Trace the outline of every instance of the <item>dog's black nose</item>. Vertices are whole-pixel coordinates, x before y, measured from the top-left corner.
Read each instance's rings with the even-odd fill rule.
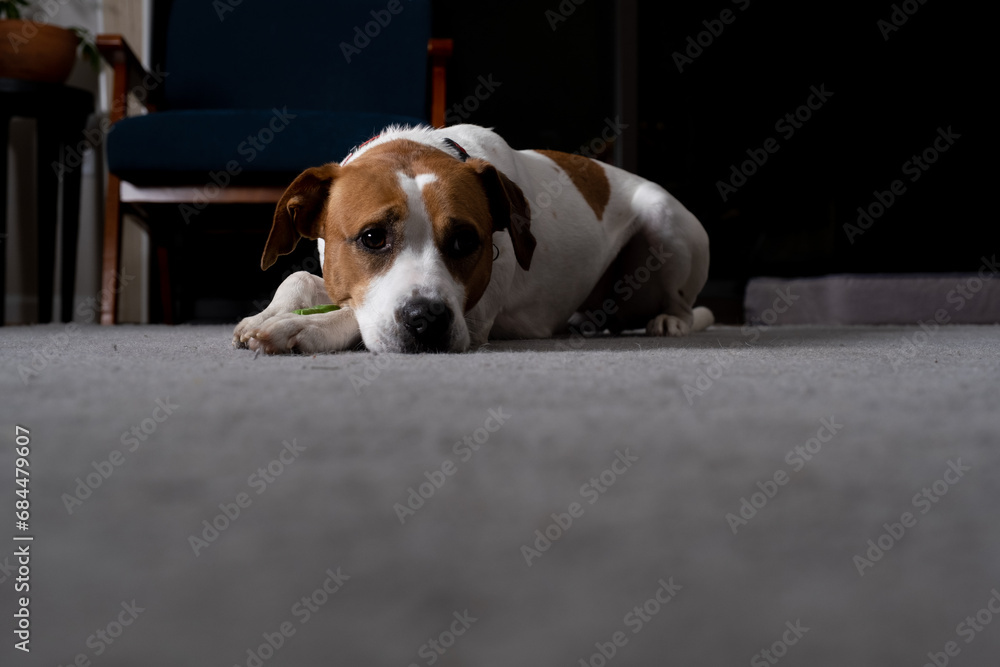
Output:
[[[450,308],[441,300],[434,300],[424,297],[414,297],[406,302],[398,312],[398,319],[412,339],[414,351],[445,351],[449,346],[453,314]]]

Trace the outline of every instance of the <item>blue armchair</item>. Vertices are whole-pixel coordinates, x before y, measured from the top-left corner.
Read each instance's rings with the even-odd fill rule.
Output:
[[[112,126],[106,141],[109,176],[104,237],[102,324],[116,322],[116,293],[123,208],[146,203],[176,203],[186,219],[208,204],[277,202],[285,187],[303,168],[341,159],[353,147],[392,123],[444,125],[445,68],[452,40],[430,40],[430,0],[287,0],[281,3],[174,0],[169,8],[162,67],[146,73],[121,36],[99,35],[98,48],[114,68]],[[158,248],[164,319],[170,321],[169,278],[165,269],[166,249]],[[126,118],[128,95],[143,102],[149,113]]]

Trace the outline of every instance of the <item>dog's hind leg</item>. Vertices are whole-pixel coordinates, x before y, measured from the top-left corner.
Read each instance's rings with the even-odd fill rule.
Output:
[[[646,182],[633,193],[632,204],[637,216],[638,232],[649,245],[649,258],[646,265],[650,274],[649,282],[656,286],[642,300],[648,304],[646,331],[650,336],[682,336],[709,326],[715,321],[711,311],[704,307],[694,308],[695,300],[707,280],[709,261],[709,240],[704,228],[694,215],[659,185]]]

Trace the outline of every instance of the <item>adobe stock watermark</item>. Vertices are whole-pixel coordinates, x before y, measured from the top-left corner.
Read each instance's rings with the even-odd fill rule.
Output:
[[[78,667],[89,667],[91,660],[104,654],[124,633],[125,629],[133,625],[145,608],[138,606],[134,598],[131,602],[125,601],[120,602],[121,611],[118,611],[113,619],[90,635],[85,642],[87,648],[91,649],[90,653],[82,652],[78,653],[66,665],[74,665]]]
[[[461,440],[455,442],[452,448],[458,463],[447,457],[437,469],[425,471],[423,477],[427,480],[407,488],[408,493],[404,503],[396,502],[392,508],[401,524],[405,524],[408,519],[416,514],[444,485],[448,480],[458,472],[460,463],[467,463],[491,437],[495,433],[510,419],[511,415],[504,412],[503,407],[499,406],[488,410],[482,427],[477,428],[470,434],[464,435]]]
[[[302,260],[301,264],[296,263],[282,273],[276,282],[280,286],[288,278],[293,274],[301,271],[320,276],[322,267],[320,263],[320,258],[316,255],[309,255]],[[278,288],[274,288],[267,299],[254,300],[253,305],[257,310],[258,314],[267,308],[273,300]],[[318,270],[320,274],[316,274]]]
[[[801,619],[797,619],[794,623],[786,620],[784,631],[779,639],[775,641],[767,648],[763,649],[754,655],[750,661],[751,667],[767,667],[778,663],[788,652],[789,647],[796,645],[799,641],[811,628],[801,625]]]
[[[163,83],[169,72],[163,71],[157,65],[152,72],[147,73],[139,84],[130,89],[126,95],[113,101],[111,115],[101,114],[96,128],[87,128],[83,130],[84,139],[75,145],[64,147],[64,152],[59,161],[52,161],[51,166],[54,173],[60,178],[78,168],[83,164],[85,150],[97,150],[104,142],[107,136],[115,129],[116,125],[111,122],[110,116],[125,112],[130,96],[143,103],[147,100],[151,92],[155,90]]]
[[[888,19],[878,19],[876,25],[883,37],[884,41],[888,41],[891,35],[896,32],[919,10],[922,5],[926,4],[927,0],[905,0],[900,4],[892,4],[890,13]]]
[[[989,591],[989,597],[983,607],[974,614],[969,615],[956,625],[955,632],[962,639],[964,644],[971,644],[979,634],[987,628],[995,617],[1000,617],[1000,591],[995,587]],[[927,652],[928,660],[922,667],[945,667],[951,662],[951,658],[957,657],[961,652],[961,645],[956,640],[948,640],[940,651],[931,651]]]
[[[609,148],[630,126],[622,121],[618,115],[614,119],[606,117],[604,121],[604,126],[597,136],[581,145],[573,154],[590,159],[595,160]],[[540,180],[538,193],[529,203],[533,211],[548,209],[566,191],[573,192],[577,191],[569,174],[563,169],[557,169],[557,176],[553,179]],[[512,211],[510,224],[520,229],[530,227],[530,220]]]
[[[791,468],[791,474],[783,468],[777,469],[768,479],[755,482],[758,490],[747,496],[741,497],[738,509],[734,512],[728,512],[724,518],[735,536],[740,528],[745,526],[776,497],[782,488],[788,484],[794,474],[799,472],[815,457],[820,453],[824,444],[829,443],[845,426],[837,422],[835,416],[819,418],[820,425],[814,436],[807,439],[803,444],[797,445],[788,451],[784,458],[785,463]]]
[[[940,308],[935,311],[933,319],[926,321],[920,319],[917,323],[921,329],[910,334],[903,334],[898,345],[886,355],[893,370],[898,373],[900,368],[907,362],[916,358],[937,334],[941,326],[951,322],[952,316],[946,308]],[[946,302],[951,305],[954,312],[961,311],[983,288],[985,282],[994,279],[1000,272],[1000,267],[994,254],[989,259],[983,256],[977,275],[962,279],[946,295]]]
[[[669,577],[666,581],[662,577],[657,581],[658,587],[650,598],[635,606],[624,615],[622,624],[631,631],[632,636],[638,633],[674,599],[679,591],[683,589],[681,585],[673,582],[673,577]],[[594,644],[596,650],[586,658],[580,658],[578,663],[579,667],[604,667],[617,655],[619,650],[627,646],[630,636],[625,630],[616,630],[607,641],[599,641]]]
[[[453,619],[447,628],[435,637],[429,638],[427,642],[420,646],[417,651],[417,655],[425,660],[423,664],[433,665],[454,646],[458,638],[464,635],[478,619],[470,615],[470,611],[467,609],[461,612],[455,611],[452,615]],[[420,667],[419,663],[411,662],[408,667]]]
[[[902,179],[894,179],[886,191],[873,190],[874,201],[865,206],[857,207],[858,218],[854,224],[845,223],[842,227],[850,243],[854,244],[855,238],[862,235],[893,206],[897,199],[907,192],[907,187]],[[946,128],[937,127],[937,137],[919,155],[914,154],[900,166],[903,175],[908,176],[911,183],[915,182],[936,163],[940,156],[949,150],[961,136],[953,131],[950,125]]]
[[[324,573],[327,577],[314,590],[303,596],[292,605],[289,613],[302,627],[337,593],[351,577],[342,572],[340,566],[335,569],[329,567]],[[246,648],[246,657],[242,666],[238,663],[234,663],[234,667],[260,667],[269,660],[296,634],[297,628],[291,618],[280,623],[275,630],[261,633],[263,641],[255,647]]]
[[[272,115],[267,124],[245,138],[236,148],[236,152],[241,156],[243,160],[233,159],[227,161],[224,169],[209,172],[208,176],[209,182],[197,189],[192,202],[181,204],[179,210],[186,224],[208,206],[231,183],[232,178],[242,173],[244,166],[252,163],[297,116],[298,115],[288,112],[287,106],[280,109],[272,108]]]
[[[351,373],[348,379],[351,383],[356,395],[360,395],[378,380],[391,368],[398,364],[401,360],[405,360],[407,368],[414,369],[432,365],[434,361],[431,355],[405,355],[401,353],[385,353],[371,352],[362,357],[363,370],[359,373]],[[437,306],[436,302],[432,307]]]
[[[400,0],[389,0],[384,9],[371,10],[370,14],[373,20],[366,22],[363,27],[359,25],[354,26],[352,43],[341,41],[339,47],[347,63],[351,63],[353,58],[361,54],[363,50],[389,26],[395,16],[399,15],[405,8]]]
[[[189,534],[188,543],[196,557],[219,539],[220,535],[239,519],[245,509],[252,505],[253,499],[247,491],[240,491],[232,501],[219,503],[218,507],[220,512],[210,519],[206,519],[201,522],[202,528],[199,534]],[[306,448],[297,444],[297,439],[292,438],[291,442],[283,441],[281,450],[275,458],[248,476],[246,484],[259,496],[264,493],[289,466],[297,461]]]
[[[11,567],[9,574],[5,574],[4,581],[9,576],[18,575],[13,586],[14,591],[23,594],[19,596],[12,596],[16,601],[16,610],[12,615],[15,628],[13,632],[17,640],[14,644],[14,648],[30,654],[32,629],[31,602],[30,591],[31,581],[31,542],[19,543],[13,554],[17,562],[17,569]],[[7,567],[5,558],[5,572]]]
[[[689,405],[693,405],[696,397],[701,397],[714,386],[715,382],[722,378],[733,365],[733,357],[726,355],[725,348],[721,347],[713,352],[711,360],[700,369],[693,383],[685,383],[682,387],[682,391]],[[731,347],[737,347],[736,343]]]
[[[597,309],[584,311],[580,319],[571,321],[568,327],[569,337],[565,340],[557,340],[556,348],[563,351],[578,350],[584,346],[586,338],[595,335],[604,330],[611,317],[618,312],[621,304],[629,301],[666,263],[673,254],[665,251],[662,243],[658,247],[650,246],[645,261],[632,271],[627,273],[612,286],[613,292],[621,298],[606,298]]]
[[[544,210],[550,208],[559,197],[565,192],[578,192],[570,176],[565,169],[559,168],[555,178],[538,181],[542,187],[534,198],[529,201],[532,210]],[[573,154],[593,160],[607,150],[609,146],[629,128],[628,124],[622,122],[617,115],[614,119],[605,118],[605,124],[600,133],[591,140],[581,145]],[[530,225],[530,221],[517,214],[512,214],[511,224],[523,225]]]
[[[780,150],[781,144],[773,137],[767,137],[760,148],[746,149],[747,159],[738,164],[734,163],[730,165],[729,179],[716,181],[716,187],[724,203],[742,187],[747,183],[749,178],[758,172],[768,161],[771,156]],[[810,86],[810,94],[802,105],[778,119],[774,126],[775,131],[781,135],[785,141],[789,140],[812,118],[814,113],[821,109],[835,93],[826,89],[824,83],[818,86]]]
[[[182,406],[171,402],[169,397],[155,399],[156,406],[149,416],[122,433],[119,439],[124,448],[112,450],[107,457],[99,461],[92,461],[90,466],[94,469],[83,477],[75,478],[76,486],[72,493],[63,493],[61,499],[68,514],[71,515],[89,499],[95,491],[103,485],[126,460],[126,453],[134,453],[157,431],[158,427],[177,411]]]
[[[858,554],[854,555],[852,561],[859,575],[863,577],[866,570],[870,569],[907,534],[907,530],[915,527],[920,517],[908,511],[901,514],[898,522],[891,523],[887,522],[883,523],[883,532],[873,539],[869,539],[866,544],[868,548],[863,555]],[[912,497],[911,503],[914,508],[920,510],[919,514],[924,515],[931,511],[942,499],[972,468],[962,463],[961,457],[948,461],[941,477],[922,489]]]
[[[780,316],[785,313],[799,300],[800,296],[792,293],[791,286],[786,286],[783,291],[780,287],[775,289],[775,297],[770,307],[762,311],[758,317],[749,319],[741,328],[741,333],[748,338],[747,344],[755,344],[763,334],[776,324]]]
[[[573,154],[593,160],[606,151],[630,126],[622,121],[618,115],[614,118],[606,117],[604,121],[604,126],[598,135],[581,145]],[[549,209],[564,192],[577,192],[576,187],[566,170],[559,168],[555,178],[538,181],[541,187],[535,197],[529,203],[533,211]],[[511,224],[521,228],[530,227],[530,220],[514,212],[511,216]]]
[[[213,0],[212,6],[215,11],[220,22],[224,22],[228,13],[235,11],[236,7],[242,4],[243,0]]]
[[[534,560],[539,558],[570,529],[576,520],[583,516],[586,508],[579,502],[571,502],[564,513],[551,513],[552,522],[543,529],[535,529],[534,540],[520,547],[520,551],[528,567],[532,566]],[[623,453],[620,449],[615,449],[615,456],[610,465],[580,487],[579,494],[590,506],[595,503],[640,459],[626,447]]]
[[[579,147],[575,152],[576,154],[593,159],[605,152],[630,126],[622,121],[619,115],[613,119],[609,117],[605,118],[605,125],[597,136]]]
[[[699,57],[722,35],[727,25],[732,25],[738,16],[732,10],[728,8],[721,10],[718,19],[707,19],[702,21],[702,26],[706,29],[694,35],[689,35],[686,40],[686,46],[683,53],[675,50],[672,54],[672,59],[679,73],[683,73],[684,67],[693,63]],[[750,6],[751,0],[731,0],[732,3],[738,5],[741,12],[746,10]]]
[[[787,287],[775,289],[775,299],[770,307],[761,312],[760,317],[746,323],[741,329],[741,333],[748,339],[743,342],[734,342],[729,346],[730,350],[754,345],[768,329],[778,321],[780,315],[786,313],[801,296],[793,294],[790,286]],[[686,383],[681,387],[689,405],[693,405],[696,397],[702,397],[729,371],[733,363],[732,357],[726,354],[726,347],[721,347],[713,353],[713,359],[699,370],[693,382]]]
[[[27,385],[32,379],[37,378],[45,371],[55,365],[61,354],[69,348],[73,339],[80,331],[80,326],[73,320],[65,324],[61,332],[49,334],[33,348],[30,360],[18,365],[18,374],[23,384]],[[113,293],[120,293],[136,276],[116,272],[114,288],[105,287],[97,295],[85,298],[76,305],[75,315],[85,323],[93,323],[98,318],[101,308],[100,301],[109,299]]]
[[[447,125],[453,125],[460,124],[465,121],[479,108],[481,103],[489,99],[496,90],[503,85],[501,81],[495,81],[492,72],[485,77],[481,75],[477,77],[478,84],[472,94],[468,95],[460,102],[455,103],[450,109],[446,110],[445,119]]]
[[[9,30],[5,36],[9,46],[16,55],[20,50],[24,46],[38,34],[38,25],[48,25],[64,6],[68,4],[70,0],[37,0],[24,9],[30,9],[39,8],[28,18],[21,16],[20,33]],[[11,15],[6,18],[13,18]]]
[[[583,5],[586,0],[562,0],[555,9],[548,9],[544,12],[544,16],[553,32],[573,14],[579,6]]]
[[[16,560],[21,551],[16,551],[12,554],[6,555],[0,563],[0,585],[4,584],[9,579],[18,574],[18,564]],[[11,563],[11,555],[15,556],[15,562]]]
[[[378,380],[387,371],[404,359],[406,366],[411,369],[424,367],[434,363],[429,355],[406,355],[398,353],[383,353],[373,352],[362,357],[363,370],[359,373],[351,373],[348,378],[356,395],[360,396],[362,392]],[[435,301],[431,305],[429,311],[422,319],[431,322],[446,313],[449,308],[442,302]]]

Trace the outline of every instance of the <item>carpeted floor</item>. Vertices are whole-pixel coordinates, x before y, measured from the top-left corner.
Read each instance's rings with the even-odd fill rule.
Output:
[[[267,358],[229,348],[230,327],[50,327],[0,328],[3,499],[8,538],[1,558],[3,665],[175,666],[180,665],[508,666],[797,665],[996,665],[1000,650],[1000,326],[714,329],[681,341],[639,338],[503,342],[467,355],[406,356],[351,353],[332,356]],[[14,527],[15,424],[30,429],[30,529],[23,534]],[[30,544],[30,656],[14,650],[17,562],[13,550]],[[12,542],[13,534],[34,535],[33,542]]]

